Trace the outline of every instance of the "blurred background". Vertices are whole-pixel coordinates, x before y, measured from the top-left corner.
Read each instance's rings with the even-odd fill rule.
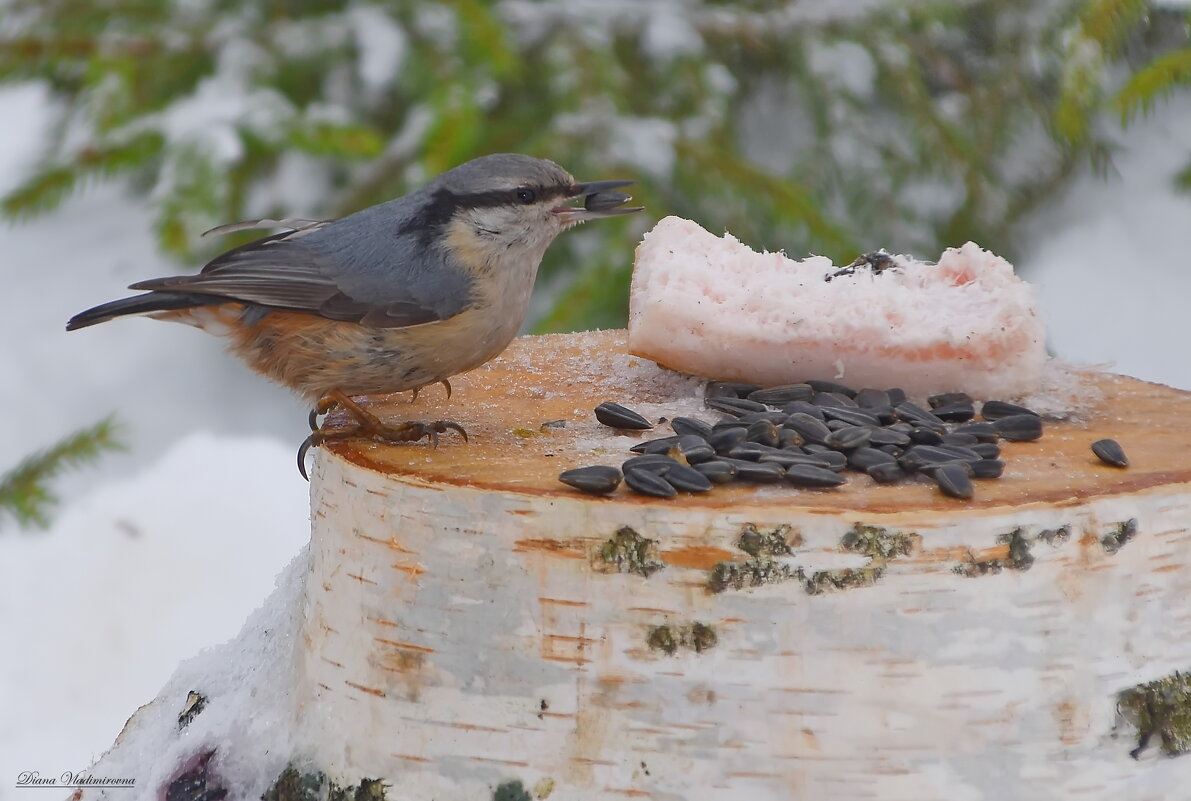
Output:
[[[336,217],[402,194],[443,170],[486,152],[516,151],[556,160],[581,180],[632,177],[647,213],[569,232],[550,249],[539,280],[530,330],[559,331],[624,325],[633,248],[654,221],[673,213],[762,249],[829,256],[840,263],[877,247],[928,258],[971,239],[1009,259],[1037,287],[1056,355],[1191,389],[1188,240],[1191,216],[1191,0],[718,1],[710,0],[409,0],[399,3],[325,0],[0,0],[0,271],[0,367],[8,416],[0,447],[0,794],[9,798],[18,770],[78,771],[111,742],[129,713],[154,695],[179,660],[231,635],[272,586],[272,577],[308,537],[306,486],[295,473],[292,453],[306,432],[304,406],[223,354],[217,340],[183,327],[131,319],[66,336],[62,325],[73,312],[119,296],[131,281],[189,270],[244,238],[199,239],[201,231],[224,222],[255,217]]]

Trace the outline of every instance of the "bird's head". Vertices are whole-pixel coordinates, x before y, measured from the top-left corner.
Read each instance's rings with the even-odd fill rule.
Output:
[[[425,188],[430,197],[443,206],[444,216],[449,216],[449,236],[462,245],[466,239],[469,250],[478,249],[496,256],[502,248],[511,254],[540,255],[560,232],[571,226],[588,220],[612,217],[639,211],[642,207],[625,207],[630,196],[614,190],[630,185],[634,181],[618,180],[580,183],[554,162],[518,154],[496,154],[475,159],[442,174]]]

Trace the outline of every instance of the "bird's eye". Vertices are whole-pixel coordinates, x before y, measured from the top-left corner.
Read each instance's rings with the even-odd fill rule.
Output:
[[[519,203],[526,204],[533,203],[536,199],[536,194],[532,189],[526,188],[520,188],[516,190],[516,196]]]

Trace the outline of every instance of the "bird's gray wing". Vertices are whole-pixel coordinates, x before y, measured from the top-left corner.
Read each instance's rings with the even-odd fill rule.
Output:
[[[471,277],[448,261],[438,247],[417,247],[398,231],[378,229],[372,225],[329,225],[277,234],[234,249],[214,259],[197,275],[154,279],[133,284],[130,289],[190,291],[269,306],[313,312],[330,319],[355,322],[382,328],[408,327],[447,319],[466,309],[470,299]]]

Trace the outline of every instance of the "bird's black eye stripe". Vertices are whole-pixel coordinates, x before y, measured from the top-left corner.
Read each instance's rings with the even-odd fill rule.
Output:
[[[549,199],[574,197],[576,189],[573,184],[553,186],[534,186],[456,194],[447,192],[442,196],[451,209],[464,208],[487,208],[505,206],[512,204],[525,205]]]

